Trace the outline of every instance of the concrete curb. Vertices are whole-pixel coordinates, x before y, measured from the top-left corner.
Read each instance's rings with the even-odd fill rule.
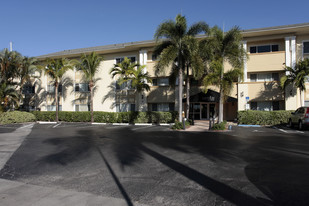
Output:
[[[57,122],[53,122],[41,121],[37,121],[38,124],[57,124]]]
[[[248,125],[240,124],[236,126],[243,127],[261,127],[261,125]]]

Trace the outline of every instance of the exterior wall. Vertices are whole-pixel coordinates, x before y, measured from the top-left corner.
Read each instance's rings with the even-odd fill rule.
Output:
[[[237,110],[248,110],[246,97],[249,97],[249,103],[252,101],[280,101],[280,108],[284,105],[286,110],[294,110],[298,107],[304,104],[304,101],[309,101],[309,82],[305,92],[303,92],[303,97],[300,101],[300,92],[294,88],[288,87],[285,92],[280,89],[277,82],[250,82],[250,74],[255,73],[278,72],[280,76],[284,75],[284,66],[293,66],[293,61],[309,57],[309,55],[303,55],[303,41],[309,41],[309,32],[303,29],[300,34],[296,31],[284,32],[274,31],[274,34],[269,31],[264,33],[247,35],[244,39],[246,43],[244,45],[248,52],[248,58],[246,62],[246,72],[244,82],[235,84],[231,92],[230,96],[238,99],[238,104],[234,103],[226,103],[224,107],[225,112],[224,119],[233,119]],[[160,86],[151,86],[151,90],[143,94],[138,94],[133,90],[116,90],[116,76],[113,80],[109,72],[114,65],[116,57],[135,56],[137,63],[146,64],[146,69],[149,73],[151,77],[156,78],[154,67],[156,62],[152,60],[152,55],[153,45],[147,43],[147,45],[136,45],[129,48],[120,49],[106,52],[100,52],[104,56],[104,60],[100,65],[99,70],[95,77],[102,78],[97,81],[94,96],[94,111],[116,111],[115,107],[117,103],[135,103],[136,105],[143,99],[145,100],[144,104],[153,103],[166,103],[175,102],[175,111],[179,104],[177,96],[178,92],[178,87]],[[83,83],[83,76],[81,72],[69,71],[64,76],[73,79],[73,84],[66,88],[59,100],[64,111],[74,111],[77,103],[88,104],[88,99],[87,95],[80,101],[76,101],[81,96],[73,90],[76,83]],[[38,104],[42,111],[47,110],[46,105],[52,105],[54,100],[52,95],[45,96],[50,79],[44,75],[40,79],[37,90],[39,91],[40,100],[38,100]],[[279,44],[279,51],[273,52],[258,53],[250,54],[250,46],[272,45],[273,44]],[[190,95],[194,95],[205,89],[202,87],[192,86],[190,90]],[[159,77],[165,77],[169,76],[171,67],[159,74]],[[224,62],[224,70],[228,72],[231,68],[228,62]],[[209,89],[219,92],[219,88],[211,85]],[[145,107],[135,106],[145,112]]]

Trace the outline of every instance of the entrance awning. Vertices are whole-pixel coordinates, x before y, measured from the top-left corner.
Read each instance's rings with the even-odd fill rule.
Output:
[[[217,92],[209,89],[207,92],[208,93],[200,92],[194,95],[190,96],[190,102],[219,102],[220,94]],[[227,100],[227,102],[237,102],[237,99],[229,96]],[[186,98],[185,99],[184,97],[183,102],[186,102]]]

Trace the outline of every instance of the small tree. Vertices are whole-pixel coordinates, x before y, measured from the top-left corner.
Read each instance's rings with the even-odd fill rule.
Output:
[[[45,73],[53,79],[55,89],[55,93],[56,111],[56,122],[60,121],[59,120],[58,115],[59,111],[58,98],[58,91],[59,83],[62,79],[65,72],[74,68],[74,65],[77,63],[73,60],[69,60],[65,58],[60,58],[62,59],[48,59],[47,58],[45,67],[42,68]]]
[[[19,105],[20,95],[16,90],[14,84],[10,84],[0,77],[0,112],[2,112],[8,110],[13,105]]]
[[[300,91],[300,97],[301,107],[302,105],[302,91],[304,91],[307,89],[306,88],[305,84],[309,74],[309,59],[305,59],[302,61],[300,61],[295,64],[294,68],[290,67],[285,67],[286,76],[283,76],[280,80],[281,87],[285,90],[287,86],[292,85],[299,89]]]
[[[94,52],[93,52],[88,55],[84,54],[83,54],[81,58],[80,62],[77,66],[78,69],[82,70],[83,73],[87,82],[89,82],[90,96],[90,104],[91,116],[91,120],[92,124],[94,122],[93,111],[93,99],[95,84],[96,80],[95,78],[95,74],[98,72],[101,61],[103,61],[103,57],[101,57]]]

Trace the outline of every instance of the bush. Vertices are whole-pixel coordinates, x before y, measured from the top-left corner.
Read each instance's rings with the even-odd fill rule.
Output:
[[[174,123],[177,116],[177,112],[104,112],[94,111],[94,121],[104,123],[138,123]],[[59,121],[72,122],[91,122],[91,112],[75,112],[59,111]],[[55,121],[56,112],[52,111],[36,111],[32,112],[35,116],[37,121]]]
[[[260,111],[252,110],[249,110],[245,111],[239,111],[238,114],[238,124],[260,125],[275,125],[287,123],[292,111],[281,110],[279,111]]]
[[[28,112],[13,111],[11,112],[5,112],[1,113],[0,118],[0,124],[4,124],[19,123],[30,122],[34,122],[36,119],[35,115],[32,114]]]
[[[228,122],[224,121],[220,123],[215,123],[211,129],[212,130],[225,130],[226,129],[226,125],[227,123]]]
[[[184,129],[183,127],[183,123],[178,121],[176,121],[174,125],[172,127],[173,130],[177,130]],[[190,122],[188,121],[186,121],[185,124],[186,127],[190,126]]]

